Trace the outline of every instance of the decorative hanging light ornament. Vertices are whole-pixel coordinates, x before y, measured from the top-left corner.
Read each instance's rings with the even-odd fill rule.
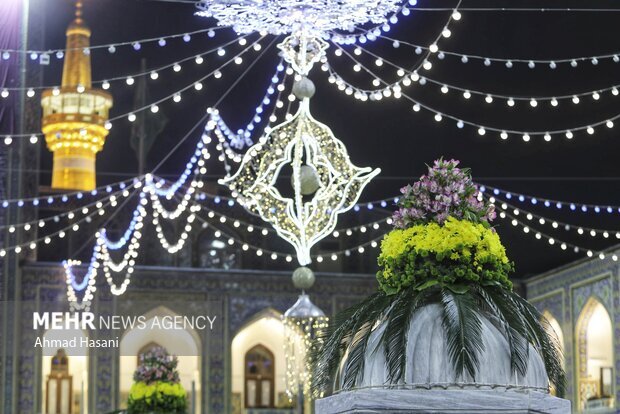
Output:
[[[288,121],[276,126],[247,151],[236,173],[221,180],[220,183],[228,186],[233,194],[244,207],[259,216],[274,227],[279,236],[294,246],[299,264],[304,265],[311,263],[310,249],[319,241],[330,234],[335,229],[338,215],[347,211],[355,205],[363,189],[381,170],[357,167],[350,162],[344,143],[338,140],[327,126],[315,120],[310,113],[310,98],[314,95],[315,86],[306,76],[314,64],[324,55],[327,45],[323,40],[303,36],[290,36],[278,46],[283,52],[283,57],[302,78],[293,85],[293,92],[301,101],[297,113]],[[290,198],[285,196],[275,187],[284,166],[291,166],[293,194]]]
[[[312,303],[305,291],[314,285],[315,277],[311,269],[304,267],[299,267],[293,274],[293,283],[297,288],[302,289],[302,293],[294,305],[285,312],[282,318],[285,332],[285,350],[286,372],[285,382],[286,392],[290,402],[297,396],[298,405],[308,404],[315,397],[321,396],[312,395],[311,386],[312,382],[311,373],[311,366],[312,362],[310,358],[311,352],[322,345],[320,332],[328,327],[328,319],[321,309]]]
[[[239,34],[262,32],[277,35],[305,32],[317,37],[329,38],[331,31],[353,31],[360,26],[367,24],[382,25],[388,23],[388,16],[399,11],[403,0],[344,0],[340,1],[326,0],[264,0],[260,1],[248,0],[201,0],[196,2],[197,14],[201,16],[215,18],[221,26],[230,26]]]

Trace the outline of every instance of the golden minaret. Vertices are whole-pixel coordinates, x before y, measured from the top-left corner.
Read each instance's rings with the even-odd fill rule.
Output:
[[[92,88],[91,75],[91,62],[89,50],[91,32],[82,19],[82,0],[77,0],[75,19],[68,27],[66,33],[67,38],[61,87],[43,91],[42,97],[43,116],[42,131],[45,135],[48,148],[53,154],[52,188],[59,189],[88,191],[96,188],[96,153],[102,150],[108,131],[105,126],[112,103],[112,96],[102,90]]]

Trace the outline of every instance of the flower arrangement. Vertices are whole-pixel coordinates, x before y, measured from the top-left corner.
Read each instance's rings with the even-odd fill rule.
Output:
[[[186,412],[187,404],[185,391],[180,383],[179,376],[177,369],[178,361],[176,356],[169,355],[163,347],[156,347],[139,356],[139,364],[134,374],[134,383],[130,390],[127,414],[155,413],[178,414]]]
[[[340,375],[342,389],[353,388],[363,374],[364,358],[373,331],[380,325],[386,326],[375,347],[382,345],[388,374],[388,385],[402,385],[407,357],[407,338],[413,314],[429,305],[439,305],[443,311],[441,323],[446,339],[447,356],[459,378],[476,378],[484,346],[482,338],[482,318],[489,320],[505,338],[509,348],[511,370],[525,377],[529,362],[529,350],[531,346],[541,355],[549,379],[561,396],[566,383],[558,343],[546,332],[551,332],[549,326],[537,309],[512,291],[512,284],[507,276],[514,268],[499,237],[490,223],[495,217],[494,207],[482,198],[467,169],[458,168],[458,161],[439,159],[417,182],[402,189],[402,196],[393,217],[394,229],[385,236],[378,259],[379,269],[377,276],[380,290],[365,300],[337,315],[322,339],[324,345],[314,356],[314,387],[316,392],[329,393],[334,378]],[[346,354],[346,364],[340,360]]]

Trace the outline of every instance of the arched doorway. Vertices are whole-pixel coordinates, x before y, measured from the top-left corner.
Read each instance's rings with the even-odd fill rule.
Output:
[[[287,406],[286,387],[285,381],[286,369],[284,350],[285,338],[284,327],[281,321],[281,314],[269,308],[255,315],[233,338],[231,350],[232,368],[232,414],[242,413],[245,408],[257,407],[282,408]]]
[[[126,331],[120,341],[119,388],[120,408],[126,408],[129,391],[133,382],[133,374],[137,367],[139,355],[156,346],[164,347],[168,353],[178,357],[178,368],[180,380],[187,394],[188,402],[188,413],[193,414],[200,412],[201,400],[201,386],[200,382],[201,374],[200,356],[201,352],[201,339],[193,329],[177,329],[171,330],[152,322],[157,317],[161,322],[165,316],[173,318],[179,316],[168,308],[160,306],[144,314],[146,329],[135,328]]]
[[[259,344],[247,351],[245,355],[245,363],[244,382],[245,408],[271,408],[275,407],[274,396],[275,368],[275,361],[274,354],[266,347]]]
[[[577,321],[576,330],[577,353],[578,409],[583,410],[613,405],[613,398],[615,394],[614,373],[613,336],[612,325],[610,316],[604,305],[594,298],[590,298],[584,307]]]
[[[41,338],[42,349],[41,404],[41,412],[45,414],[58,412],[76,414],[88,413],[88,348],[80,346],[81,340],[89,336],[81,329],[62,329],[58,330],[50,329]]]

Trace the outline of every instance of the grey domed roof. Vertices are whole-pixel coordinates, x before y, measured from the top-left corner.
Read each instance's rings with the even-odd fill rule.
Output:
[[[524,377],[511,371],[509,345],[500,331],[486,318],[481,317],[484,350],[480,356],[480,366],[475,380],[468,375],[457,377],[448,353],[446,337],[442,325],[442,307],[435,304],[426,306],[418,311],[412,318],[409,326],[407,348],[406,354],[407,358],[403,385],[415,387],[476,388],[483,387],[530,388],[547,391],[549,383],[543,360],[533,346],[530,345],[528,369]],[[386,327],[384,323],[375,328],[371,335],[367,346],[363,373],[355,384],[355,388],[384,386],[389,384],[383,345],[378,342]],[[346,365],[346,355],[341,364],[341,371]],[[337,388],[341,388],[343,380],[339,379]]]

